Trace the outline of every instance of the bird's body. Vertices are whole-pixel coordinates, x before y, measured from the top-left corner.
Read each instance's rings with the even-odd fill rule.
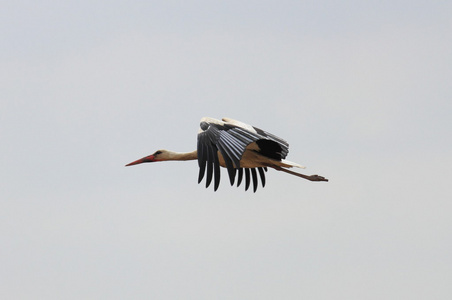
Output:
[[[298,164],[285,160],[288,153],[288,143],[284,140],[259,128],[228,118],[223,118],[222,121],[206,117],[201,119],[197,150],[184,153],[165,150],[158,150],[153,154],[128,164],[128,166],[146,162],[177,160],[181,161],[188,160],[197,160],[200,168],[198,182],[206,175],[206,188],[214,178],[214,191],[218,188],[220,180],[220,166],[227,169],[232,186],[238,173],[237,187],[241,183],[244,172],[246,182],[245,187],[247,191],[252,178],[254,190],[256,192],[258,182],[256,169],[261,177],[262,186],[265,186],[265,173],[269,167],[282,171],[313,181],[329,181],[318,175],[309,176],[286,170],[293,167],[305,168]]]

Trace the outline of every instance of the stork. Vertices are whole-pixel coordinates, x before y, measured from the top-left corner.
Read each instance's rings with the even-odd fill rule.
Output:
[[[248,190],[252,177],[253,185],[253,191],[256,192],[258,184],[258,172],[263,188],[266,184],[265,173],[268,167],[281,171],[312,181],[329,181],[320,175],[304,175],[287,169],[293,167],[306,168],[302,165],[285,160],[288,153],[288,142],[272,134],[253,126],[228,118],[223,118],[222,121],[207,117],[201,119],[196,150],[184,153],[167,150],[158,150],[152,154],[125,165],[129,166],[149,162],[198,160],[199,170],[198,183],[200,183],[206,174],[206,188],[208,188],[214,178],[214,192],[218,189],[220,181],[220,166],[227,169],[231,185],[234,185],[236,175],[238,175],[237,186],[241,184],[244,173],[245,175],[245,191]]]

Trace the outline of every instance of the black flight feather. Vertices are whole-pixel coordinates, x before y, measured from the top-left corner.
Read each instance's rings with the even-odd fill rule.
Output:
[[[255,168],[251,168],[251,172],[253,180],[253,192],[256,192],[258,184],[258,182],[256,170]]]
[[[207,171],[206,184],[206,188],[209,187],[210,184],[213,176],[213,160],[211,148],[213,147],[209,146],[207,150]]]
[[[239,168],[238,170],[238,174],[237,187],[239,187],[242,181],[243,175],[243,168]]]
[[[265,184],[266,182],[264,169],[261,167],[258,168],[258,169],[262,183],[262,187],[265,187]]]
[[[204,150],[205,146],[201,143],[198,143],[198,160],[199,168],[198,185],[202,180],[203,178],[205,173],[206,163],[206,154]]]
[[[214,159],[213,163],[214,169],[214,191],[216,191],[218,189],[220,181],[220,166],[218,156],[215,149],[212,146],[212,156]]]
[[[250,185],[250,172],[249,168],[245,168],[245,191],[247,191]]]

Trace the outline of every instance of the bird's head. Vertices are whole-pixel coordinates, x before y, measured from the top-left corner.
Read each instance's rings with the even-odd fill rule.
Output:
[[[128,164],[125,166],[129,166],[143,163],[152,162],[162,161],[169,160],[170,158],[170,152],[167,150],[165,150],[161,149],[163,150],[158,150],[152,154],[148,156],[142,158]]]

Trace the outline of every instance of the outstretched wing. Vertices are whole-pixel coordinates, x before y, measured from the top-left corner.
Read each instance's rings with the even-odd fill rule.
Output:
[[[284,140],[278,137],[260,129],[231,119],[224,119],[221,121],[210,118],[202,118],[200,125],[201,128],[198,135],[198,143],[197,147],[198,157],[198,163],[200,168],[198,182],[201,182],[206,173],[206,187],[208,187],[214,178],[214,190],[216,191],[219,185],[220,179],[220,166],[218,156],[218,150],[224,159],[232,186],[234,183],[237,169],[239,173],[238,185],[240,185],[243,173],[240,163],[247,146],[254,142],[257,144],[260,154],[276,160],[284,159],[287,155],[288,151],[288,143]],[[258,182],[257,175],[255,168],[245,168],[245,174],[246,184],[244,189],[248,189],[251,177],[253,180],[254,191],[256,191]],[[263,187],[265,184],[265,174],[266,168],[259,167],[258,169]]]

